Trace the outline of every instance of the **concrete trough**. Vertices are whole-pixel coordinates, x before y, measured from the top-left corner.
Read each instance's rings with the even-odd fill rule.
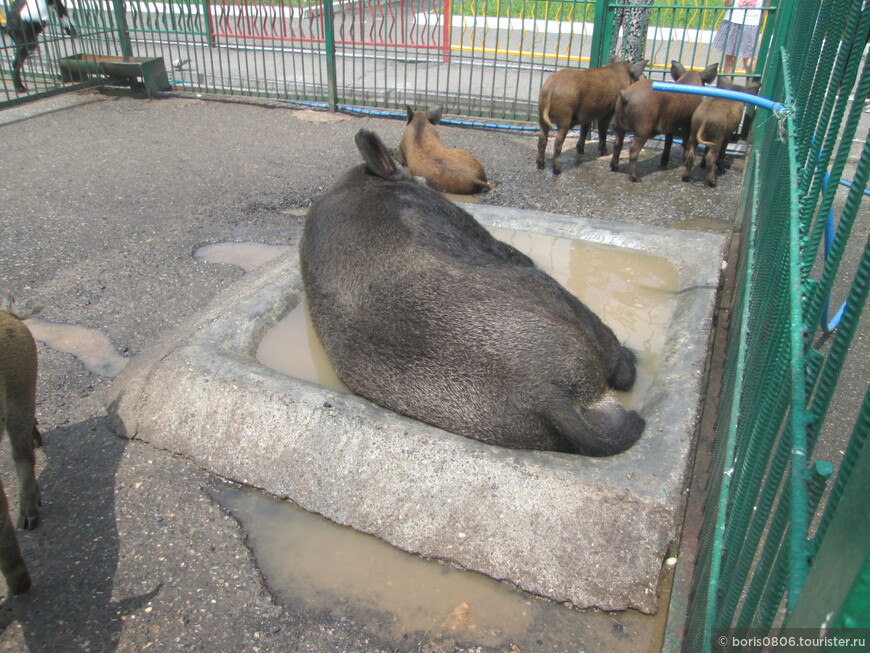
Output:
[[[159,91],[166,91],[171,89],[166,70],[164,61],[162,57],[126,57],[80,53],[75,55],[64,57],[59,60],[59,68],[63,82],[74,82],[85,81],[92,76],[107,76],[111,78],[128,80],[140,77],[149,94]]]
[[[609,610],[636,609],[649,614],[657,610],[657,589],[662,563],[675,536],[689,458],[698,419],[712,321],[726,236],[591,220],[479,205],[465,205],[483,224],[619,246],[662,257],[677,269],[676,300],[657,368],[639,410],[647,421],[646,433],[629,452],[602,460],[548,452],[515,451],[482,444],[397,415],[358,397],[287,376],[262,365],[255,356],[262,336],[303,299],[297,251],[293,250],[253,272],[218,297],[211,306],[130,363],[109,389],[108,410],[115,432],[185,456],[214,474],[262,489],[357,530],[374,535],[406,551],[451,562],[560,602]]]

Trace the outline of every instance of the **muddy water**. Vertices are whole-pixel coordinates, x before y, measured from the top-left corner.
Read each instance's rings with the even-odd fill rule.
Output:
[[[486,646],[502,651],[532,651],[544,653],[578,652],[643,653],[660,650],[665,614],[652,618],[633,611],[610,614],[592,610],[580,611],[527,594],[511,586],[477,574],[405,553],[375,538],[335,524],[284,501],[273,499],[253,490],[224,485],[216,488],[215,498],[241,522],[267,584],[281,602],[291,608],[295,605],[364,623],[367,632],[360,634],[360,639],[370,634],[390,642],[400,651],[418,651],[427,644],[454,641],[464,646]],[[434,650],[454,650],[451,646]]]
[[[650,385],[664,345],[666,331],[676,304],[677,269],[665,259],[634,250],[529,232],[492,228],[493,235],[522,251],[594,311],[615,333],[622,343],[632,349],[638,356],[637,379],[631,392],[619,394],[623,404],[639,410]]]
[[[235,265],[248,272],[285,252],[290,246],[280,246],[254,242],[221,242],[200,247],[193,253],[196,259],[215,263]]]
[[[663,345],[665,332],[674,308],[676,284],[676,269],[666,260],[637,251],[533,233],[492,228],[493,234],[529,255],[535,262],[581,299],[614,330],[618,338],[638,354],[638,377],[634,388],[628,393],[620,393],[623,403],[639,410],[658,362]],[[307,313],[307,307],[303,301],[269,331],[258,346],[257,358],[266,365],[288,375],[339,390],[348,391],[336,376],[314,331]]]
[[[256,355],[257,359],[272,369],[296,378],[313,382],[326,387],[345,392],[350,392],[338,378],[314,330],[308,311],[307,303],[302,301],[266,333],[259,343]]]
[[[108,377],[115,377],[126,365],[130,359],[122,356],[116,351],[107,337],[98,330],[70,324],[53,323],[34,316],[24,321],[34,338],[53,349],[74,355],[93,373]]]

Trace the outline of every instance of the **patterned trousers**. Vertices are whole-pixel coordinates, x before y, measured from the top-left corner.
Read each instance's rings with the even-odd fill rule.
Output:
[[[614,20],[610,55],[611,59],[615,57],[634,63],[644,58],[645,45],[648,25],[650,19],[651,7],[653,0],[636,0],[622,3],[634,5],[629,7],[619,7],[614,10]],[[617,48],[620,26],[623,30],[623,37],[621,43],[621,48]]]

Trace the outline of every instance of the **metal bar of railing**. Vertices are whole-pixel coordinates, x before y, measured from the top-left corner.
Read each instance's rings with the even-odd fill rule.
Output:
[[[338,102],[338,94],[336,70],[336,48],[334,24],[333,0],[322,0],[324,28],[324,32],[326,44],[325,56],[326,58],[328,103],[331,111],[336,111],[336,107]]]
[[[112,0],[113,9],[115,15],[116,27],[122,56],[127,57],[133,57],[133,52],[129,30],[126,18],[126,8],[124,0]]]

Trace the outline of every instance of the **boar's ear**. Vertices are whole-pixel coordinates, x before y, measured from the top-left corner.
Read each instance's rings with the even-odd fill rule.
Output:
[[[761,86],[761,82],[760,78],[753,78],[747,83],[745,88],[745,92],[752,94],[757,95],[759,91]]]
[[[628,70],[631,78],[636,81],[640,79],[648,62],[649,61],[645,59],[630,65]]]
[[[428,121],[434,125],[439,123],[442,116],[442,108],[440,105],[429,110],[428,115]]]
[[[411,122],[414,116],[414,110],[408,105],[406,105],[407,117],[407,122],[406,124]]]
[[[709,66],[703,71],[700,74],[701,79],[704,84],[710,84],[716,77],[718,73],[718,63],[714,63]]]
[[[670,73],[674,81],[678,81],[686,72],[685,67],[679,62],[673,59],[671,63]]]
[[[395,180],[402,179],[406,176],[377,135],[373,132],[366,130],[360,130],[355,137],[356,144],[365,162],[367,170],[373,174],[388,180]]]

